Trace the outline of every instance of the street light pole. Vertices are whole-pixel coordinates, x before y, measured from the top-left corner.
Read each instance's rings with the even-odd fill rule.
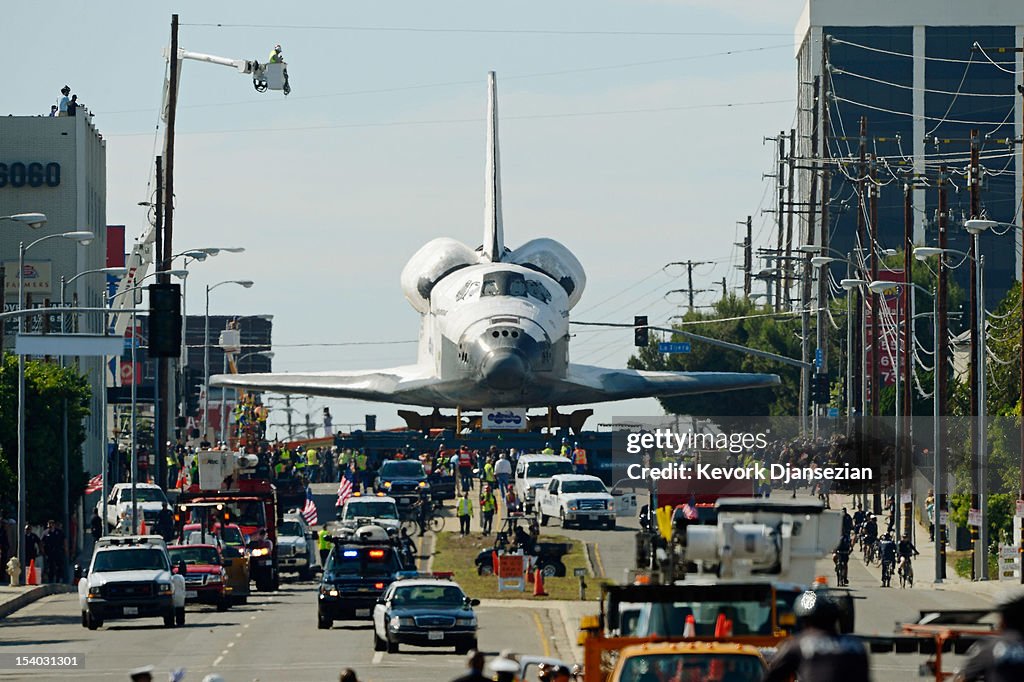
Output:
[[[18,444],[17,449],[18,491],[17,530],[18,557],[22,567],[25,568],[25,556],[24,529],[26,521],[26,502],[27,492],[26,469],[26,401],[27,397],[25,373],[26,369],[26,356],[18,352],[18,389],[17,430]],[[95,235],[90,231],[71,231],[44,236],[26,245],[24,241],[19,243],[18,280],[18,311],[25,309],[24,281],[24,264],[26,252],[41,242],[55,238],[64,238],[87,244]],[[25,315],[18,315],[18,336],[25,333]],[[31,214],[39,217],[43,214]],[[44,215],[41,222],[45,222]]]
[[[206,300],[204,320],[204,370],[203,417],[202,421],[203,429],[202,438],[206,438],[208,433],[209,385],[210,370],[209,365],[210,331],[210,316],[209,312],[210,298],[210,292],[214,289],[225,284],[237,284],[245,288],[253,287],[253,280],[225,280],[212,285],[206,285]]]

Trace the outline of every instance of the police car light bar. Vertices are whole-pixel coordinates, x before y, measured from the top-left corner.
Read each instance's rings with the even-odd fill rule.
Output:
[[[347,550],[343,551],[343,556],[346,557],[354,557],[358,556],[358,551],[356,550]]]

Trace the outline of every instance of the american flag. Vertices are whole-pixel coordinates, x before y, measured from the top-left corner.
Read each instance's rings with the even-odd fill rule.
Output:
[[[338,496],[335,507],[340,507],[344,505],[345,501],[352,496],[353,489],[352,482],[347,478],[343,476],[340,482],[338,492]]]
[[[318,515],[316,506],[314,502],[310,487],[307,486],[306,491],[306,500],[305,505],[302,511],[302,515],[309,526],[313,526],[318,524]]]
[[[102,474],[98,474],[89,480],[84,490],[84,494],[87,495],[101,490],[103,485],[103,478]]]

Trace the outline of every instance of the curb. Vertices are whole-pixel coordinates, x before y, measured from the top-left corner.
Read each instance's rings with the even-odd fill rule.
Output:
[[[78,592],[74,586],[58,583],[51,583],[32,587],[4,603],[0,604],[0,620],[33,602],[54,594]]]

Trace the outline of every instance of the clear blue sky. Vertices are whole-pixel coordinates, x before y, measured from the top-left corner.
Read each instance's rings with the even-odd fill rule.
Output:
[[[695,286],[711,288],[715,279],[739,285],[738,221],[752,213],[762,245],[769,235],[771,215],[758,216],[774,152],[761,138],[793,126],[796,84],[792,33],[803,0],[668,0],[656,1],[300,3],[116,2],[54,2],[5,5],[0,37],[8,58],[0,100],[0,115],[46,113],[66,82],[95,115],[94,121],[107,140],[107,222],[127,225],[130,238],[142,234],[154,146],[171,12],[180,13],[182,48],[233,58],[265,59],[274,42],[283,44],[294,93],[255,93],[247,77],[220,66],[186,61],[182,71],[176,164],[175,248],[241,245],[248,251],[197,263],[189,283],[189,312],[201,313],[203,284],[251,277],[254,288],[222,287],[213,294],[214,314],[274,314],[277,371],[386,367],[414,362],[415,344],[297,347],[288,344],[413,340],[419,319],[402,296],[397,279],[404,263],[425,241],[448,235],[475,247],[482,240],[486,71],[498,71],[505,232],[509,247],[543,235],[560,240],[576,253],[588,273],[588,288],[572,318],[620,323],[646,312],[654,323],[665,323],[681,301],[663,293],[685,285],[682,268],[659,272],[669,260],[714,260],[697,271]],[[627,332],[579,333],[571,345],[573,361],[622,367],[632,351],[632,334]],[[394,407],[330,400],[336,423],[360,421],[365,413],[377,413],[383,426],[397,425]],[[599,407],[594,425],[615,415],[661,413],[654,400]],[[784,102],[725,108],[702,105],[775,101]]]

